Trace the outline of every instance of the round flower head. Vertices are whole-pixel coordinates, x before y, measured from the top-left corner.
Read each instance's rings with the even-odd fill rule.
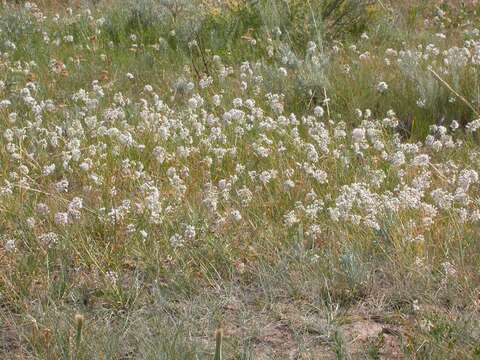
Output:
[[[376,89],[379,93],[383,93],[387,91],[388,89],[388,84],[386,82],[382,81],[377,84]]]

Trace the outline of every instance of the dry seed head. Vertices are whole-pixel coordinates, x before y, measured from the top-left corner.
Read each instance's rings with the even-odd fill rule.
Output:
[[[84,323],[84,316],[82,314],[78,314],[78,312],[75,316],[75,321],[77,328],[82,328]]]

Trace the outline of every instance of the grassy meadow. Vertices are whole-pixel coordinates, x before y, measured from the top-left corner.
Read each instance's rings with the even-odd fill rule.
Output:
[[[0,7],[0,359],[211,359],[480,359],[480,75],[480,5],[474,0],[224,0],[172,0],[3,1]]]

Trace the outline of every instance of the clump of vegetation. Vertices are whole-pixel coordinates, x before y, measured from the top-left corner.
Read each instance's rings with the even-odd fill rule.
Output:
[[[148,359],[353,358],[475,358],[480,356],[479,311],[480,163],[478,159],[480,35],[477,4],[451,1],[406,2],[355,0],[313,0],[193,1],[179,0],[105,1],[67,5],[55,1],[6,3],[0,7],[0,310],[0,357],[53,359],[130,358]]]

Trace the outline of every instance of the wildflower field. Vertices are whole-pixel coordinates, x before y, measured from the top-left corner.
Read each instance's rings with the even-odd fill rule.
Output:
[[[0,359],[480,359],[480,5],[474,0],[224,0],[169,0],[23,1],[3,1],[0,7]]]

